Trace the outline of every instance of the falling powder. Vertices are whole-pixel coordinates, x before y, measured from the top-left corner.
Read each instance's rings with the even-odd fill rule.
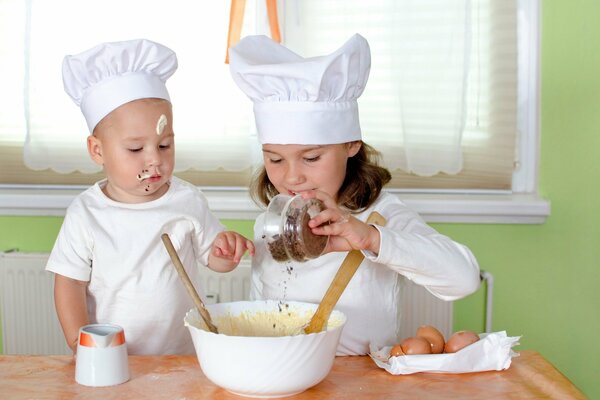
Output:
[[[161,114],[159,118],[157,123],[156,130],[157,135],[161,135],[163,132],[168,121],[167,122],[167,117],[163,114]]]

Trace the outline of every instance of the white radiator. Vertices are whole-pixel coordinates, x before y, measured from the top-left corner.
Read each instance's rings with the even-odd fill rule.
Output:
[[[45,265],[48,254],[27,254],[5,253],[0,255],[0,310],[2,322],[3,354],[71,354],[65,342],[55,311],[53,297],[53,276],[44,270]]]
[[[53,275],[44,270],[48,254],[38,253],[0,253],[0,317],[2,321],[3,354],[71,354],[65,342],[55,311],[53,297]],[[413,336],[418,326],[428,324],[435,326],[448,338],[452,330],[452,303],[438,300],[423,288],[405,280],[402,298],[402,328],[400,334],[401,338]],[[250,269],[249,260],[244,259],[238,268],[228,274],[216,273],[206,268],[202,268],[202,292],[207,296],[207,303],[235,301],[247,299],[250,286]]]

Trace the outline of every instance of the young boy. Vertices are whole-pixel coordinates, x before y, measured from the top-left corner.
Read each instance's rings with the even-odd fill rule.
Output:
[[[123,42],[105,43],[77,55],[64,57],[63,76],[65,90],[81,108],[91,133],[87,140],[88,151],[92,160],[103,167],[106,178],[79,195],[70,206],[46,268],[55,274],[55,302],[58,316],[68,345],[75,353],[79,327],[91,323],[113,323],[124,327],[129,354],[180,354],[193,353],[193,344],[182,322],[184,314],[193,306],[161,240],[161,233],[169,235],[191,279],[198,285],[197,261],[216,271],[226,272],[235,268],[246,251],[254,255],[253,242],[236,233],[227,231],[210,212],[204,195],[193,186],[173,176],[174,160],[174,139],[172,109],[165,82],[178,67],[175,53],[162,45],[146,40],[133,40]]]

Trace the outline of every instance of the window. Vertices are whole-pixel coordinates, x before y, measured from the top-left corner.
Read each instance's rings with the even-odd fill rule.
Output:
[[[168,5],[159,0],[109,0],[97,1],[61,0],[45,1],[0,0],[0,54],[3,61],[0,82],[3,94],[0,113],[1,183],[65,183],[88,184],[100,178],[85,174],[100,170],[88,157],[86,147],[87,128],[81,113],[62,88],[61,67],[64,55],[78,53],[102,42],[144,37],[165,44],[177,53],[180,67],[167,83],[174,106],[174,124],[177,140],[177,170],[184,171],[192,168],[209,171],[216,185],[223,181],[216,180],[212,171],[227,169],[247,178],[233,182],[241,186],[246,184],[251,165],[258,160],[257,141],[253,134],[250,102],[231,80],[228,66],[224,63],[229,15],[229,2],[213,2],[208,6],[200,2],[173,0]],[[248,3],[244,27],[246,33],[256,33],[254,2]],[[218,172],[216,177],[227,178],[224,173]]]
[[[535,192],[536,121],[537,71],[537,2],[518,0],[435,0],[424,2],[393,0],[292,0],[278,2],[285,45],[307,57],[332,51],[357,31],[370,41],[373,62],[369,84],[359,100],[364,139],[383,152],[386,165],[395,171],[392,187],[419,190],[478,190]],[[107,0],[99,1],[55,0],[0,0],[0,58],[12,61],[0,63],[0,84],[4,95],[0,101],[0,183],[90,184],[100,176],[84,174],[97,168],[88,160],[84,139],[87,131],[82,115],[62,90],[60,70],[62,55],[82,51],[99,42],[144,37],[166,44],[178,53],[180,68],[168,82],[174,104],[179,176],[203,186],[245,186],[260,153],[252,129],[251,104],[234,85],[224,61],[229,1],[205,3],[174,0],[167,6],[155,0]],[[247,1],[244,34],[267,32],[263,1]],[[453,52],[452,65],[440,63],[444,51]],[[22,159],[24,140],[27,166],[41,171],[26,169]],[[431,168],[427,160],[446,160]],[[441,136],[436,131],[439,127],[447,132]],[[433,79],[447,74],[432,86]]]
[[[359,101],[364,140],[383,152],[386,165],[395,171],[392,186],[418,189],[488,189],[511,190],[513,171],[516,163],[518,74],[517,1],[477,0],[441,0],[417,1],[378,0],[374,1],[348,0],[304,0],[289,3],[285,18],[285,39],[289,46],[305,55],[317,55],[328,51],[357,31],[369,40],[372,51],[372,68],[367,88]]]

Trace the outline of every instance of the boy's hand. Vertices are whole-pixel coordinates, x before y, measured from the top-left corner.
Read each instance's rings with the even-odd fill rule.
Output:
[[[253,242],[236,232],[230,231],[223,231],[218,234],[214,240],[209,258],[209,266],[214,270],[222,272],[228,272],[237,266],[247,250],[252,257],[255,253],[255,247]]]

